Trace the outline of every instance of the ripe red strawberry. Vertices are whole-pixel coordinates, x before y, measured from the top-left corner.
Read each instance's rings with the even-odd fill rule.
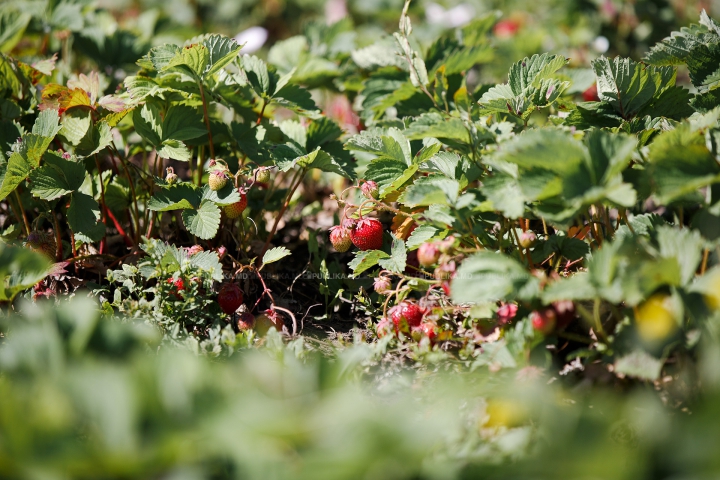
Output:
[[[416,327],[421,324],[425,311],[417,303],[409,301],[404,301],[389,310],[391,320],[392,320],[397,330],[407,333],[412,327]]]
[[[231,282],[232,283],[227,283],[222,286],[218,295],[218,303],[222,311],[227,314],[232,314],[239,308],[243,301],[243,292],[236,284]]]
[[[366,198],[371,199],[376,199],[379,194],[379,188],[376,182],[372,181],[366,181],[360,187],[363,194]]]
[[[54,235],[40,231],[33,231],[28,236],[26,242],[26,246],[37,253],[42,254],[54,261],[56,257],[57,244]]]
[[[240,217],[247,206],[247,197],[245,191],[239,190],[241,197],[240,201],[234,203],[230,205],[224,206],[224,211],[228,218],[233,219]]]
[[[337,252],[345,252],[349,250],[352,245],[351,236],[351,231],[343,226],[335,226],[330,229],[330,241],[333,246]]]
[[[420,341],[424,335],[429,338],[432,345],[437,337],[435,329],[435,325],[431,322],[422,322],[419,326],[412,329],[412,336],[415,341]]]
[[[434,265],[438,260],[440,256],[440,251],[437,246],[434,242],[426,242],[421,244],[417,251],[418,259],[420,265],[427,267]]]
[[[593,84],[587,89],[582,93],[583,100],[587,101],[588,102],[595,101],[599,101],[599,98],[596,84]]]
[[[533,328],[537,331],[545,335],[550,334],[554,329],[556,324],[557,316],[554,309],[550,308],[547,308],[540,311],[534,311],[531,315],[531,320]]]
[[[246,331],[254,328],[256,320],[254,315],[249,312],[243,312],[239,317],[237,321],[237,326],[240,331]]]
[[[228,178],[227,173],[223,170],[214,170],[210,172],[208,180],[208,184],[211,190],[216,191],[222,189],[226,185]]]
[[[507,39],[512,37],[520,29],[520,25],[517,21],[513,20],[500,20],[495,26],[493,30],[495,35],[499,38]]]
[[[516,316],[518,309],[518,305],[514,304],[504,304],[498,309],[497,313],[498,319],[501,324],[508,324]]]
[[[171,293],[177,300],[181,300],[182,298],[181,292],[185,290],[184,282],[182,278],[174,278],[172,277],[167,279],[167,283],[169,283],[174,286],[171,289]]]
[[[381,249],[383,244],[383,226],[379,220],[372,218],[365,218],[360,220],[355,224],[350,233],[351,240],[354,245],[361,250],[365,251],[368,250]]]

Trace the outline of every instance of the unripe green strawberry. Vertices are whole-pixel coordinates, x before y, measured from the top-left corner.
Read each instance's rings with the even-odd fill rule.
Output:
[[[264,337],[271,328],[275,328],[278,332],[282,332],[284,324],[277,312],[271,310],[267,310],[255,318],[255,323],[254,328],[259,337]]]
[[[39,231],[33,231],[28,236],[26,242],[27,247],[36,252],[44,255],[54,261],[56,258],[57,245],[54,235]]]
[[[333,246],[337,252],[345,252],[349,250],[352,245],[350,234],[350,230],[342,226],[338,225],[331,228],[330,231],[330,241]]]
[[[165,180],[168,185],[172,185],[178,182],[178,175],[174,173],[174,169],[172,167],[168,167],[166,170],[166,175]]]
[[[227,183],[228,177],[225,171],[212,170],[209,175],[208,184],[211,190],[217,191],[223,188]]]
[[[379,220],[372,218],[365,218],[358,221],[351,230],[350,234],[352,242],[356,247],[363,251],[381,249],[383,244],[383,226]]]
[[[270,172],[268,168],[261,167],[257,169],[256,169],[254,173],[255,182],[262,183],[266,183],[270,181],[271,177]]]
[[[224,210],[228,218],[235,219],[241,216],[247,206],[247,197],[244,191],[240,190],[239,191],[241,197],[240,201],[231,204],[224,207]]]

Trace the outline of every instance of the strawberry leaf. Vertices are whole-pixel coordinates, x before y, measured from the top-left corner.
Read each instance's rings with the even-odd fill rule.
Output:
[[[292,254],[286,247],[276,247],[266,251],[263,257],[262,262],[263,265],[273,263],[278,261]]]
[[[221,211],[211,200],[203,200],[197,209],[189,209],[183,210],[182,215],[185,225],[190,233],[204,240],[214,238],[217,233],[220,224],[221,216]]]

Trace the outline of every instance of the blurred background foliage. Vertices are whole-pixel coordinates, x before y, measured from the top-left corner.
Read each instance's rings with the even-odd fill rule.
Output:
[[[425,362],[410,370],[383,363],[381,344],[367,345],[360,338],[353,344],[319,353],[317,346],[302,338],[286,343],[272,330],[260,349],[241,349],[228,357],[210,359],[179,347],[158,348],[160,337],[148,324],[100,317],[97,305],[85,297],[58,303],[22,303],[18,313],[2,320],[3,341],[0,352],[0,477],[7,479],[153,478],[158,479],[359,479],[530,478],[667,479],[713,479],[720,473],[716,448],[720,433],[720,348],[717,335],[720,318],[710,321],[695,373],[701,387],[681,411],[665,405],[651,384],[629,386],[623,393],[602,388],[602,379],[589,375],[572,389],[557,378],[549,378],[533,366],[493,373],[463,369],[459,364]]]
[[[202,33],[221,33],[247,42],[244,54],[260,49],[263,57],[276,42],[301,34],[316,38],[318,48],[323,44],[322,26],[344,20],[336,29],[344,33],[331,47],[346,52],[372,44],[396,29],[398,16],[403,0],[72,0],[3,0],[0,4],[0,51],[11,52],[16,57],[62,51],[67,63],[74,52],[97,64],[108,74],[118,70],[117,76],[125,78],[125,69],[136,69],[134,62],[152,46],[168,43],[182,44],[185,40]],[[711,17],[720,16],[720,2],[713,0],[640,0],[630,1],[608,0],[426,0],[412,2],[410,13],[415,25],[414,38],[426,48],[440,33],[494,12],[503,19],[496,28],[497,60],[491,65],[493,76],[502,76],[515,59],[546,51],[565,54],[575,65],[584,66],[601,54],[626,56],[638,60],[655,43],[696,19],[701,9],[706,9]]]
[[[160,334],[142,321],[100,317],[96,304],[79,298],[70,303],[17,305],[19,313],[3,317],[0,329],[0,477],[9,479],[130,478],[179,479],[226,478],[400,479],[489,478],[716,479],[720,474],[720,342],[719,314],[706,323],[697,357],[675,367],[673,381],[611,383],[604,369],[549,378],[534,366],[492,373],[428,354],[412,368],[387,360],[382,341],[370,346],[359,336],[354,344],[342,346],[301,337],[287,344],[271,333],[258,349],[238,348],[250,342],[240,333],[225,357],[207,358],[185,347],[162,345]],[[361,88],[355,72],[365,59],[351,53],[379,42],[396,28],[402,0],[175,0],[161,1],[16,0],[0,2],[0,51],[31,61],[60,53],[56,81],[63,84],[74,71],[102,70],[103,91],[112,90],[139,67],[134,63],[154,45],[182,42],[200,33],[214,32],[237,36],[282,71],[297,67],[298,58],[283,58],[272,46],[302,34],[308,39],[300,49],[316,62],[325,62],[325,76],[295,77],[308,86],[355,92]],[[696,19],[702,7],[713,17],[720,17],[719,1],[680,1],[542,0],[441,2],[413,1],[414,38],[425,50],[437,35],[494,11],[503,12],[494,32],[495,60],[477,71],[482,81],[502,81],[512,61],[537,52],[552,51],[569,57],[573,66],[586,66],[600,54],[628,56],[638,60],[656,42]],[[11,262],[0,266],[14,282],[4,290],[33,284]]]

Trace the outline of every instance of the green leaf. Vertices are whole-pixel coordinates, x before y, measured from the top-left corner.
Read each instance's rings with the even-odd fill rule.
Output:
[[[624,119],[631,119],[637,116],[641,117],[646,115],[661,116],[678,119],[689,115],[693,112],[687,105],[690,97],[685,91],[675,86],[676,72],[672,67],[655,67],[639,64],[629,59],[617,57],[612,61],[605,57],[592,61],[592,66],[596,74],[599,99],[608,104]]]
[[[406,242],[406,249],[413,250],[420,246],[423,243],[436,238],[442,238],[446,235],[437,235],[442,231],[438,228],[427,224],[422,224],[413,230]]]
[[[695,193],[701,188],[716,182],[720,181],[720,166],[712,153],[707,148],[704,134],[700,131],[695,131],[687,124],[682,124],[675,129],[660,134],[650,146],[645,174],[651,184],[660,203],[667,204],[680,199],[687,195]]]
[[[222,35],[212,34],[202,39],[202,44],[207,48],[209,56],[209,68],[204,72],[204,76],[208,77],[218,72],[234,60],[240,52],[241,48],[234,39]]]
[[[76,152],[85,156],[91,156],[110,146],[113,140],[111,129],[109,125],[103,120],[100,121],[89,129],[89,135],[85,136],[77,146]]]
[[[415,119],[403,133],[410,140],[421,140],[428,137],[432,137],[440,139],[451,139],[466,142],[470,141],[470,135],[462,120],[456,117],[446,117],[438,113],[425,113]]]
[[[179,50],[176,54],[160,71],[165,71],[178,68],[196,78],[201,78],[206,70],[210,60],[210,56],[207,46],[200,44],[194,44],[186,46]]]
[[[92,112],[88,110],[76,108],[78,109],[71,109],[65,113],[62,123],[62,127],[59,133],[69,143],[76,146],[85,138],[92,127]]]
[[[345,146],[346,150],[365,152],[374,154],[381,158],[390,159],[410,165],[413,163],[411,155],[409,141],[398,128],[390,128],[381,135],[375,132],[364,131],[357,135],[351,137]]]
[[[197,210],[191,209],[184,210],[182,213],[183,220],[189,232],[201,239],[206,240],[214,238],[217,233],[220,224],[221,216],[221,210],[211,201],[207,200],[203,200]]]
[[[32,287],[48,275],[52,267],[50,260],[44,255],[32,251],[26,248],[9,246],[0,241],[0,302],[11,302],[18,293]]]
[[[458,269],[451,285],[452,298],[455,303],[476,303],[480,302],[515,299],[528,300],[534,298],[539,292],[539,281],[528,272],[525,267],[516,260],[502,254],[485,251],[475,254],[464,261]]]
[[[355,253],[355,257],[348,265],[353,271],[353,276],[356,277],[363,272],[377,265],[379,261],[391,257],[386,252],[379,250],[369,250],[365,251],[359,251]]]
[[[638,349],[615,360],[614,371],[628,376],[651,381],[657,380],[660,376],[664,361],[654,357],[643,350]]]
[[[365,173],[366,180],[371,180],[376,182],[380,189],[380,198],[383,198],[390,193],[394,192],[399,188],[415,174],[419,168],[416,164],[409,167],[403,162],[386,158],[379,158],[374,160],[369,164]]]
[[[676,260],[680,271],[682,284],[687,285],[695,278],[695,274],[701,262],[704,242],[699,232],[694,230],[686,229],[678,229],[664,225],[657,228],[657,241],[661,257]]]
[[[460,186],[456,180],[447,178],[439,175],[426,176],[418,179],[404,191],[399,200],[402,203],[411,207],[418,206],[427,206],[435,204],[440,205],[454,205],[457,200]]]
[[[569,87],[570,83],[554,78],[555,73],[568,62],[563,56],[546,54],[534,55],[512,65],[510,69],[508,83],[496,86],[485,92],[479,101],[481,114],[506,113],[526,118],[536,109],[553,104],[562,93]]]
[[[85,180],[85,175],[86,171],[83,163],[69,161],[55,155],[48,154],[45,158],[44,166],[34,170],[30,175],[32,195],[47,200],[53,200],[74,191],[78,190]]]
[[[133,112],[133,124],[137,133],[144,139],[154,146],[158,147],[161,143],[162,131],[162,122],[158,108],[153,104],[146,103],[140,108],[136,108]]]
[[[187,183],[182,183],[162,190],[151,197],[148,203],[148,209],[159,212],[182,209],[193,209],[200,205],[201,199],[201,193],[194,187]]]
[[[317,119],[321,117],[320,112],[312,97],[311,93],[306,89],[297,85],[291,84],[283,87],[272,95],[272,102],[278,105],[294,111],[302,115]]]
[[[179,160],[182,161],[188,161],[192,159],[192,153],[185,145],[182,141],[171,139],[167,139],[162,142],[161,146],[157,151],[158,156],[162,158]]]
[[[14,152],[10,157],[8,161],[6,170],[0,190],[0,200],[4,199],[16,189],[18,185],[28,177],[33,167],[20,153]]]
[[[19,9],[5,9],[0,12],[0,52],[9,53],[21,39],[32,17],[29,13],[20,11]]]
[[[230,180],[219,190],[212,190],[207,184],[203,186],[202,191],[201,200],[209,200],[221,206],[229,205],[241,201],[241,196],[237,189]]]
[[[566,236],[555,235],[551,235],[543,245],[543,255],[546,257],[550,256],[552,253],[556,253],[571,261],[577,260],[582,258],[590,252],[589,245],[580,239]]]
[[[276,262],[292,254],[286,247],[276,247],[266,251],[263,257],[262,261],[262,265]]]
[[[32,133],[39,136],[53,139],[60,130],[58,110],[47,109],[40,112],[32,128]]]
[[[270,73],[265,62],[255,56],[246,55],[242,56],[242,66],[249,83],[257,95],[269,97],[275,92],[276,79]]]
[[[89,195],[76,191],[71,196],[70,206],[67,211],[67,220],[73,232],[82,233],[90,232],[97,224],[100,217],[100,207],[97,201]]]
[[[182,105],[173,105],[167,112],[162,123],[161,131],[163,140],[173,139],[179,141],[191,140],[207,134],[207,130],[203,122],[203,116],[194,108]]]
[[[393,234],[392,239],[391,254],[389,258],[383,258],[378,260],[378,264],[383,268],[398,274],[402,273],[406,269],[407,252],[405,242],[397,237]]]

